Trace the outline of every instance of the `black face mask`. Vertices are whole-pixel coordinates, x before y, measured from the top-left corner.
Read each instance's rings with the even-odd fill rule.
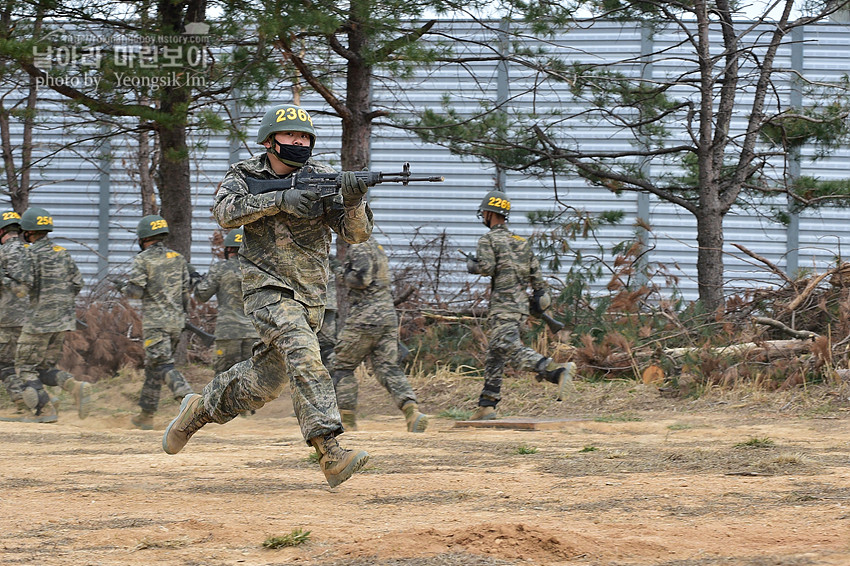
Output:
[[[290,145],[285,145],[280,143],[273,137],[271,147],[267,150],[274,155],[284,163],[289,166],[299,168],[305,165],[310,157],[312,152],[312,148],[308,146]]]

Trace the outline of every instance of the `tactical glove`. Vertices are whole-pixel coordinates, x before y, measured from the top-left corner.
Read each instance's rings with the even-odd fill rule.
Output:
[[[119,292],[123,292],[124,288],[127,286],[127,282],[117,278],[111,277],[106,278]]]
[[[470,256],[467,256],[467,271],[471,274],[480,274],[480,269],[478,259]]]
[[[320,199],[319,195],[311,191],[298,189],[290,189],[282,191],[278,191],[275,200],[275,205],[283,212],[302,218],[309,218],[315,202]]]
[[[543,312],[547,310],[551,305],[551,296],[547,290],[541,289],[534,291],[532,302],[533,310],[537,312]]]
[[[344,207],[353,207],[358,206],[367,192],[368,187],[362,179],[358,179],[354,172],[343,172],[341,178],[341,185],[340,192],[343,198]]]

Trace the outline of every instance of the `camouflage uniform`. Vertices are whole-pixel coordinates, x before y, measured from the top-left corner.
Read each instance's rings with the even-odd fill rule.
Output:
[[[388,390],[399,410],[408,402],[416,403],[415,395],[398,363],[398,320],[391,293],[388,261],[383,249],[372,237],[367,242],[350,246],[345,257],[343,272],[345,282],[349,289],[350,310],[335,350],[335,369],[333,375],[339,409],[345,411],[356,411],[358,392],[358,384],[354,374],[354,369],[370,356],[376,379]]]
[[[330,269],[326,297],[326,302],[322,325],[317,334],[320,348],[322,362],[331,374],[333,372],[335,359],[334,352],[337,342],[337,326],[336,322],[337,306],[336,275],[339,268],[339,263],[335,256],[331,255],[329,258],[329,265]]]
[[[140,395],[139,406],[144,413],[153,414],[158,408],[162,384],[167,384],[176,400],[194,392],[180,372],[174,368],[173,354],[185,325],[185,314],[189,296],[189,266],[182,255],[166,247],[161,241],[157,241],[139,253],[134,259],[126,284],[121,289],[123,294],[134,299],[142,299],[143,332],[145,355],[145,379]]]
[[[244,178],[276,178],[267,153],[232,165],[217,193],[213,210],[216,219],[222,227],[229,229],[244,225],[244,239],[238,255],[242,269],[245,310],[252,319],[262,341],[251,359],[240,363],[214,378],[204,389],[203,406],[212,422],[223,423],[246,411],[255,410],[279,396],[288,378],[295,412],[305,440],[336,435],[342,432],[332,381],[321,360],[317,333],[323,318],[328,278],[328,260],[332,230],[348,243],[364,242],[372,231],[372,212],[364,200],[349,208],[344,207],[340,195],[318,201],[310,219],[284,213],[275,203],[276,193],[251,195]],[[311,159],[298,172],[333,172],[331,168],[318,164]]]
[[[80,271],[68,251],[63,247],[53,244],[50,238],[46,236],[35,241],[26,248],[32,268],[32,278],[29,290],[30,310],[23,326],[16,349],[15,362],[18,384],[21,388],[24,401],[30,408],[38,413],[50,400],[42,384],[66,388],[66,382],[74,378],[70,373],[60,370],[56,366],[62,355],[66,332],[76,329],[75,299],[84,284]]]
[[[12,401],[22,400],[20,382],[15,377],[15,356],[17,345],[24,321],[30,308],[29,289],[32,285],[33,272],[29,256],[22,241],[16,235],[0,246],[0,376]]]
[[[223,372],[235,364],[251,357],[253,345],[258,341],[259,337],[250,319],[245,315],[241,284],[242,276],[238,258],[235,254],[226,259],[213,265],[208,274],[201,279],[195,288],[194,295],[200,302],[206,302],[216,295],[218,306],[216,321],[213,368],[216,374]]]
[[[478,402],[480,407],[495,407],[501,399],[500,393],[505,364],[509,363],[520,370],[539,371],[543,362],[548,358],[523,345],[520,336],[520,326],[529,316],[529,300],[527,289],[529,283],[535,291],[546,289],[547,285],[542,277],[538,260],[534,255],[530,243],[524,238],[510,232],[505,224],[498,224],[479,239],[477,250],[478,267],[480,274],[491,277],[491,290],[488,314],[488,348],[485,363],[485,383]]]

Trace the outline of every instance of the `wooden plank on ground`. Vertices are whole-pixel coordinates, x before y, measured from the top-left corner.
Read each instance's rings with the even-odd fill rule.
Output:
[[[564,428],[569,423],[575,423],[585,419],[548,419],[526,418],[501,418],[492,420],[460,421],[456,421],[452,428],[484,428],[497,429],[520,430],[548,430]]]

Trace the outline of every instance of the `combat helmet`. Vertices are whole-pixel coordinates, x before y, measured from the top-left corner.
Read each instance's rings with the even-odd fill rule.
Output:
[[[507,194],[501,191],[493,190],[486,194],[478,208],[478,214],[480,217],[483,211],[490,211],[502,215],[506,220],[509,216],[511,203]]]
[[[53,218],[48,211],[43,208],[37,207],[31,207],[21,215],[19,223],[23,231],[28,231],[35,232],[39,231],[50,232],[53,230]]]
[[[243,240],[244,234],[244,229],[240,227],[240,228],[232,230],[228,233],[224,240],[224,247],[226,248],[231,247],[236,248],[240,247]]]
[[[0,213],[0,229],[3,229],[11,225],[20,225],[21,216],[16,211],[12,210],[7,210]]]
[[[139,222],[137,228],[137,235],[140,241],[149,238],[159,235],[165,235],[170,233],[167,222],[161,215],[145,215]]]
[[[310,149],[315,146],[316,134],[311,117],[308,112],[299,106],[292,104],[280,104],[269,109],[264,115],[260,123],[257,135],[256,143],[261,144],[271,135],[276,132],[288,131],[308,133],[311,137]]]

